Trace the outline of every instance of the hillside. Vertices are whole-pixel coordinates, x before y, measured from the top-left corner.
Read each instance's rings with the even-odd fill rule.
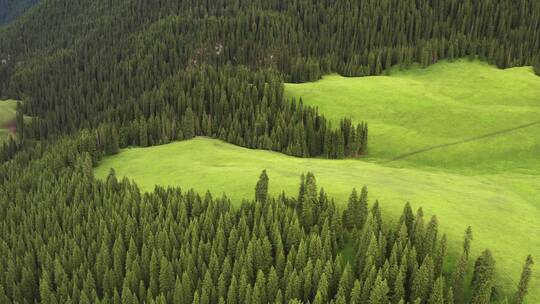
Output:
[[[302,99],[304,104],[315,107],[336,123],[343,117],[349,117],[357,121],[367,121],[370,127],[369,150],[368,160],[392,166],[432,167],[469,174],[507,172],[520,172],[530,174],[540,174],[540,99],[540,79],[527,67],[501,70],[481,62],[462,59],[455,62],[440,62],[427,68],[393,69],[388,76],[346,78],[335,75],[326,77],[316,82],[300,84],[286,84],[286,95]]]
[[[355,160],[328,160],[295,158],[276,153],[242,148],[211,139],[199,138],[193,140],[140,149],[128,149],[115,156],[104,159],[96,169],[95,175],[104,179],[113,167],[118,176],[133,179],[145,191],[152,191],[155,185],[170,186],[180,185],[184,189],[193,188],[201,194],[208,190],[217,195],[224,193],[238,205],[242,199],[251,197],[253,192],[253,181],[264,168],[271,178],[270,192],[277,195],[282,191],[295,196],[299,182],[298,174],[312,170],[317,178],[318,185],[322,186],[330,197],[335,197],[337,205],[344,207],[352,188],[360,189],[364,185],[369,186],[371,200],[379,200],[383,210],[395,222],[405,202],[411,202],[415,208],[422,207],[427,214],[436,214],[441,220],[441,229],[451,239],[460,239],[466,226],[471,225],[475,235],[473,250],[475,255],[485,248],[491,248],[497,260],[499,275],[507,292],[512,291],[519,276],[522,261],[527,254],[540,255],[540,244],[537,239],[530,237],[540,233],[538,201],[540,197],[540,179],[536,176],[509,173],[471,176],[440,172],[432,172],[409,168],[392,168]],[[454,258],[459,254],[460,243],[451,241],[449,247]],[[529,300],[533,303],[540,298],[540,290],[533,288]],[[535,270],[533,285],[540,281],[539,271]]]

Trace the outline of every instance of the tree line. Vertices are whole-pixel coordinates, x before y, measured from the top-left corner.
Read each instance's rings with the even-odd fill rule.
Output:
[[[251,113],[247,116],[263,119],[256,124],[244,114],[239,122],[224,123],[206,105],[215,103],[220,97],[191,89],[214,90],[215,74],[219,74],[219,90],[237,89],[245,93],[254,78],[263,71],[271,76],[271,82],[301,82],[319,79],[324,73],[335,72],[348,76],[379,75],[395,65],[406,67],[414,63],[426,66],[442,60],[474,55],[502,68],[533,64],[540,71],[540,32],[538,28],[540,5],[537,1],[501,1],[413,0],[359,1],[347,0],[314,2],[306,0],[234,1],[160,1],[156,4],[138,0],[104,1],[80,1],[54,0],[41,2],[27,15],[0,31],[0,57],[11,58],[0,67],[0,95],[24,100],[23,113],[38,118],[29,137],[40,138],[72,133],[83,128],[97,128],[103,124],[115,125],[121,142],[154,144],[180,138],[180,125],[191,125],[191,121],[183,122],[189,105],[194,113],[195,134],[217,137],[247,147],[268,148],[298,156],[348,157],[367,153],[367,127],[365,123],[340,130],[341,124],[335,121],[332,136],[318,135],[318,146],[332,146],[325,151],[306,138],[283,129],[300,127],[277,125],[274,120],[276,112]],[[299,120],[305,107],[290,107],[296,119],[284,118],[285,123],[301,124],[304,134],[326,132],[310,119]],[[226,106],[232,103],[261,103],[264,87],[256,82],[258,97],[248,94],[234,96],[245,100],[223,104],[233,120],[238,108]],[[287,134],[288,139],[269,133],[264,137],[258,129],[260,124]],[[146,133],[147,140],[121,135],[128,132]],[[161,129],[174,130],[165,135]],[[209,122],[212,130],[202,127]],[[178,95],[167,96],[172,90]]]

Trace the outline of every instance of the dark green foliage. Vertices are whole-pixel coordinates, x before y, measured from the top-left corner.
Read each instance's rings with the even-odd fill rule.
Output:
[[[528,291],[528,287],[532,272],[532,265],[534,264],[533,259],[531,255],[529,255],[526,260],[525,265],[524,263],[523,269],[518,286],[516,293],[514,297],[513,302],[515,304],[522,304],[526,295]]]
[[[453,291],[454,293],[453,298],[456,303],[464,303],[464,294],[465,290],[464,288],[465,284],[464,280],[465,278],[468,265],[470,249],[472,238],[472,228],[468,227],[466,231],[464,240],[463,245],[463,252],[459,260],[453,275]]]
[[[364,185],[359,198],[355,188],[352,192],[348,203],[347,208],[344,212],[343,217],[343,223],[346,228],[350,229],[355,228],[359,228],[363,227],[366,221],[368,214],[368,204],[367,202],[368,198],[368,194],[367,187]]]
[[[263,170],[256,185],[255,190],[255,201],[264,203],[267,199],[268,195],[268,187],[269,179],[265,169]]]
[[[489,250],[485,250],[480,257],[476,260],[472,282],[472,295],[470,303],[473,304],[486,304],[490,303],[491,296],[493,292],[494,279],[495,271],[495,261],[492,256],[491,252]]]
[[[540,61],[536,62],[533,66],[534,71],[536,74],[536,75],[540,76]]]
[[[431,294],[427,303],[430,304],[444,304],[444,281],[443,277],[439,277],[435,282],[431,292]]]

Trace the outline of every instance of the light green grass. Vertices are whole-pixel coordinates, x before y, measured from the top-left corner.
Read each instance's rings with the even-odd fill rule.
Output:
[[[197,138],[193,140],[153,147],[128,149],[115,156],[105,158],[95,172],[97,177],[104,178],[111,168],[115,168],[118,176],[126,176],[136,181],[142,190],[149,191],[157,184],[193,188],[201,193],[210,190],[216,195],[226,192],[235,204],[254,195],[254,187],[260,171],[267,168],[270,179],[270,191],[275,194],[285,191],[290,195],[296,195],[300,174],[309,171],[314,172],[319,186],[323,186],[330,196],[336,198],[338,204],[343,205],[353,187],[359,188],[368,184],[371,200],[378,199],[385,214],[394,220],[399,215],[405,202],[410,201],[414,208],[422,206],[427,215],[436,214],[440,220],[441,230],[449,235],[449,249],[455,255],[459,252],[465,227],[472,225],[474,233],[473,250],[475,258],[484,248],[491,248],[496,258],[500,279],[506,292],[511,292],[520,275],[522,265],[528,252],[540,259],[540,197],[540,180],[538,176],[515,173],[504,173],[476,176],[467,176],[441,171],[427,171],[410,168],[396,168],[355,160],[333,160],[296,158],[273,152],[242,148],[219,141],[205,138]],[[537,287],[540,282],[539,272],[535,270],[529,303],[539,303],[540,291]]]
[[[16,119],[16,113],[17,101],[13,100],[0,100],[0,142],[8,138],[9,132],[5,127]]]
[[[367,121],[369,125],[369,161],[384,162],[410,152],[437,145],[455,142],[540,120],[540,77],[536,76],[530,67],[524,67],[501,70],[482,62],[462,59],[452,63],[443,61],[424,69],[416,68],[405,70],[393,69],[389,76],[360,77],[348,78],[335,75],[327,76],[318,82],[299,84],[286,84],[286,94],[290,97],[302,98],[305,104],[318,107],[321,113],[336,122],[343,117],[350,117],[356,121]],[[394,166],[434,167],[468,174],[513,171],[540,174],[540,124],[508,133],[450,147],[422,153],[388,164]]]
[[[17,101],[13,100],[0,100],[0,127],[4,126],[9,123],[15,120],[16,116],[16,113]]]

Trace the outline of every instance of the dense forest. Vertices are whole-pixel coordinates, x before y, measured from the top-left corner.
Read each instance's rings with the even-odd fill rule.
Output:
[[[30,7],[38,2],[38,0],[0,0],[0,26],[14,19],[18,16],[24,13]]]
[[[488,303],[498,295],[493,293],[496,263],[489,250],[485,250],[470,269],[472,232],[470,228],[466,230],[461,259],[449,270],[446,237],[439,234],[437,217],[425,218],[421,208],[415,214],[407,203],[398,222],[391,223],[384,220],[377,201],[368,204],[368,189],[352,190],[346,209],[342,210],[317,186],[315,176],[310,173],[300,178],[298,195],[273,197],[268,194],[270,177],[263,170],[255,187],[254,198],[232,206],[228,197],[214,197],[209,193],[203,195],[177,188],[156,188],[152,193],[141,193],[136,184],[125,179],[118,181],[113,170],[104,181],[94,179],[92,167],[101,155],[94,135],[85,130],[77,138],[61,140],[50,147],[21,152],[13,160],[0,166],[0,201],[0,253],[4,258],[0,260],[0,303],[204,303],[431,303],[463,303],[469,289],[472,303]],[[516,297],[522,299],[526,292],[531,264],[527,261]],[[343,254],[348,246],[352,254]]]
[[[193,117],[197,135],[212,135],[248,147],[268,148],[297,156],[323,155],[333,158],[348,157],[367,153],[367,125],[335,124],[331,129],[315,109],[278,105],[289,102],[272,83],[316,80],[324,73],[334,72],[352,76],[380,74],[395,64],[405,66],[418,62],[425,66],[444,58],[478,56],[500,67],[540,64],[540,4],[536,1],[459,1],[455,0],[359,1],[346,0],[334,1],[284,0],[256,1],[161,1],[154,3],[132,0],[112,1],[80,1],[52,0],[37,4],[31,16],[0,31],[0,56],[9,59],[0,69],[0,95],[23,100],[23,111],[36,119],[26,129],[30,138],[41,138],[74,132],[82,128],[97,128],[105,124],[114,125],[123,144],[140,144],[128,132],[148,133],[138,137],[153,137],[153,144],[184,138],[179,130],[184,117]],[[249,82],[262,73],[274,96],[277,106],[264,106],[265,84]],[[236,114],[239,107],[249,111],[249,115]],[[261,104],[259,112],[252,111],[256,104]],[[160,131],[147,130],[150,124]],[[287,127],[301,130],[294,134]],[[215,113],[214,108],[221,108],[223,113]],[[326,129],[334,133],[326,136]]]
[[[353,190],[346,208],[341,208],[319,188],[311,172],[301,178],[297,197],[268,195],[269,178],[264,171],[256,185],[254,198],[239,202],[176,188],[158,188],[150,193],[141,193],[135,182],[117,179],[113,171],[105,181],[95,180],[91,169],[104,157],[128,146],[149,146],[206,135],[245,147],[273,150],[300,157],[346,158],[369,154],[367,122],[353,122],[346,117],[332,123],[315,109],[284,95],[284,82],[311,82],[332,71],[351,77],[384,74],[391,66],[430,65],[440,60],[476,56],[502,68],[532,64],[540,75],[540,2],[533,0],[362,0],[222,0],[206,1],[80,0],[49,0],[38,3],[28,14],[0,29],[0,97],[21,100],[17,120],[17,136],[4,143],[0,157],[0,303],[413,303],[418,304],[487,303],[507,297],[520,304],[527,292],[532,258],[528,257],[514,296],[499,294],[495,280],[496,261],[488,249],[478,257],[469,256],[473,232],[467,228],[461,254],[456,263],[448,263],[445,237],[439,235],[437,218],[425,218],[420,208],[415,214],[407,204],[398,222],[384,221],[377,201],[368,204],[367,189]]]

